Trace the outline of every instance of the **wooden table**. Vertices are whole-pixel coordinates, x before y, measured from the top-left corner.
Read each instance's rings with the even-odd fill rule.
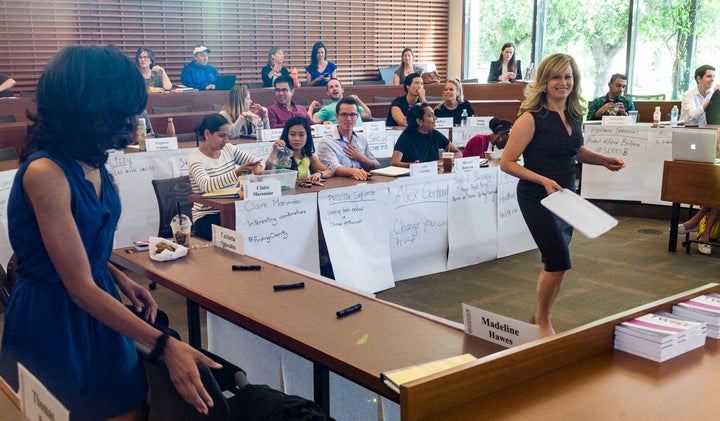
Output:
[[[213,313],[257,335],[397,402],[399,395],[380,380],[380,374],[385,371],[466,353],[481,356],[489,355],[503,349],[499,346],[468,335],[451,324],[419,315],[407,309],[343,288],[339,285],[246,256],[241,256],[212,246],[190,250],[187,257],[171,262],[156,262],[150,259],[147,252],[135,252],[133,248],[115,249],[111,261],[160,284]],[[305,289],[273,292],[272,284],[305,282]],[[231,270],[232,264],[261,264],[263,270],[255,272],[236,272]],[[339,319],[335,312],[358,303],[362,304],[361,312]],[[191,329],[199,333],[199,324],[196,318]]]
[[[676,251],[680,207],[681,203],[717,208],[720,207],[720,165],[714,164],[680,161],[664,161],[661,196],[662,200],[673,202],[670,227],[668,250],[672,252]]]

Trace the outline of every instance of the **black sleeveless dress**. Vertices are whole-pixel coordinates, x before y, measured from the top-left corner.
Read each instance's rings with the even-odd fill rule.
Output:
[[[566,113],[566,118],[572,129],[572,134],[569,135],[558,113],[546,110],[531,114],[535,123],[535,131],[534,136],[523,153],[524,167],[555,181],[562,187],[575,191],[576,165],[576,153],[583,143],[580,119],[574,119]],[[520,180],[517,189],[518,202],[525,221],[540,251],[546,271],[551,272],[563,271],[572,268],[569,252],[569,244],[572,237],[573,228],[542,206],[540,201],[548,195],[542,185],[526,180]]]

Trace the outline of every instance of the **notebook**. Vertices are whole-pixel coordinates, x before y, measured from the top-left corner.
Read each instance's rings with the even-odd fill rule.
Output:
[[[229,90],[233,88],[235,84],[236,80],[236,75],[218,75],[215,85],[215,90]]]
[[[378,169],[374,169],[370,171],[371,174],[391,177],[406,176],[410,174],[410,168],[406,168],[391,166]]]
[[[710,129],[675,129],[672,134],[672,159],[676,160],[697,162],[710,163],[715,163],[717,150],[717,143],[718,131]]]

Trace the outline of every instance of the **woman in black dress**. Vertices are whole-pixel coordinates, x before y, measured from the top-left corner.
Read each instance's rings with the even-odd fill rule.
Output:
[[[541,205],[540,200],[549,195],[564,189],[575,190],[576,162],[604,166],[614,172],[625,166],[621,159],[598,154],[583,146],[581,127],[585,101],[580,93],[580,76],[577,64],[571,56],[564,54],[553,54],[545,59],[539,66],[536,80],[525,88],[525,98],[520,108],[521,115],[514,124],[501,160],[501,169],[520,179],[517,189],[518,202],[525,221],[542,255],[543,267],[538,278],[537,291],[537,307],[534,317],[540,331],[540,337],[546,337],[554,334],[551,319],[551,311],[567,270],[571,269],[569,246],[573,229]],[[524,161],[524,167],[516,163],[522,154]]]

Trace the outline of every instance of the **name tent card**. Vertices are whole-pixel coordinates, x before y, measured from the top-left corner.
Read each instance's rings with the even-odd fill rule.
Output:
[[[236,231],[213,224],[212,227],[212,242],[214,246],[227,250],[228,250],[240,255],[244,255],[244,238],[242,234]]]
[[[442,117],[444,118],[439,118],[437,119],[435,127],[438,128],[452,128],[453,126],[453,118],[451,117]]]
[[[471,157],[463,158],[458,158],[454,160],[456,172],[472,172],[479,168],[481,164],[480,157],[476,156]]]
[[[602,125],[632,125],[633,123],[631,116],[602,116]]]
[[[420,163],[416,163],[410,164],[410,177],[418,177],[434,175],[438,175],[438,163],[435,161],[429,161],[431,162]]]
[[[385,131],[386,129],[385,121],[369,121],[361,123],[363,124],[363,131],[365,132],[376,131]]]
[[[334,124],[316,124],[311,126],[313,131],[313,136],[318,137],[318,138],[326,135],[332,132],[335,127],[338,125]]]
[[[533,341],[539,338],[539,331],[538,326],[510,318],[462,303],[465,332],[471,335],[509,348],[518,345]]]
[[[165,137],[163,138],[146,138],[146,147],[149,152],[155,151],[170,150],[178,150],[178,144],[177,137]]]
[[[18,363],[19,393],[22,411],[29,420],[34,420],[43,421],[47,420],[58,421],[70,421],[69,412],[53,394],[45,388],[40,381],[27,370],[22,364]]]
[[[281,196],[281,182],[278,180],[269,180],[271,181],[257,182],[253,182],[246,184],[244,193],[245,197],[245,200],[262,199]]]
[[[282,134],[283,128],[277,128],[275,129],[264,129],[258,131],[258,141],[274,141],[279,139]]]
[[[488,134],[492,132],[489,127],[489,121],[495,117],[491,116],[483,116],[481,117],[476,116],[468,117],[468,122],[467,127],[478,127],[487,129],[487,133],[483,133]]]

